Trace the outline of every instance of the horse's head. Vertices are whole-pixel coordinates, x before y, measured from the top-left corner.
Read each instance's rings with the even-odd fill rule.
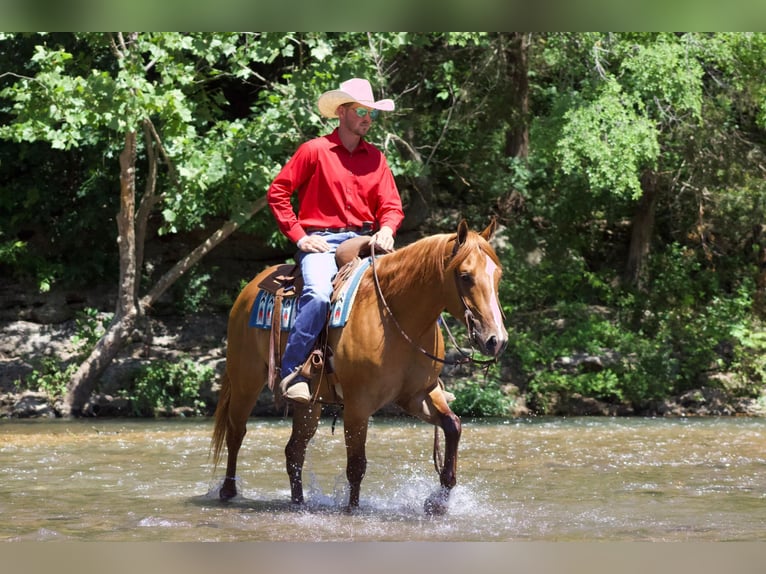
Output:
[[[496,358],[504,349],[508,341],[508,334],[503,322],[503,316],[500,306],[498,291],[501,274],[501,268],[499,260],[489,241],[496,229],[496,222],[494,218],[485,230],[480,233],[470,231],[465,221],[460,221],[447,271],[453,273],[455,278],[456,296],[448,308],[449,312],[456,317],[464,320],[471,340],[479,349],[482,354]]]

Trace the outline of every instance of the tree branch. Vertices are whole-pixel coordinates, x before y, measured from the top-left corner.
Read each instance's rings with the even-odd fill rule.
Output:
[[[175,187],[182,191],[173,162],[169,156],[155,127],[151,119],[147,118],[145,122],[153,138],[157,145],[161,155],[168,167],[168,171],[172,182]]]
[[[140,274],[143,267],[146,237],[149,217],[154,207],[161,198],[156,193],[157,173],[158,171],[156,150],[153,144],[151,131],[149,128],[149,120],[144,120],[143,125],[144,139],[147,157],[148,168],[144,190],[135,218],[136,232],[136,268]]]
[[[207,239],[187,255],[180,260],[168,271],[161,277],[147,295],[142,298],[139,303],[142,313],[146,312],[154,303],[172,284],[205,255],[224,240],[242,224],[232,219],[226,222]],[[264,195],[253,203],[246,219],[250,218],[267,205],[267,199]]]

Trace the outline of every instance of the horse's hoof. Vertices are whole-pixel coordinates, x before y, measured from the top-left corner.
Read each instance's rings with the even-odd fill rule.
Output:
[[[343,507],[343,513],[347,515],[353,515],[359,513],[359,506],[357,505],[347,504],[347,505]]]
[[[224,502],[226,502],[236,497],[236,490],[232,491],[221,489],[219,493],[219,499]]]
[[[450,490],[445,488],[441,488],[430,495],[426,500],[424,504],[424,511],[427,516],[441,516],[446,514],[448,510],[448,503],[450,494]]]

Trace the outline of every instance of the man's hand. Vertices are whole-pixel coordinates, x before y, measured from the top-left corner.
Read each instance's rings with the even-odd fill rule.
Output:
[[[384,252],[391,252],[394,248],[393,230],[387,226],[383,226],[370,238],[370,242],[375,244],[376,247],[380,247]]]
[[[309,253],[320,253],[330,251],[330,246],[322,235],[306,235],[297,241],[297,246],[301,251]]]

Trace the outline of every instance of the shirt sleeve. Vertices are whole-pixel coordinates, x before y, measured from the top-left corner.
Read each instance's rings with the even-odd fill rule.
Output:
[[[404,218],[402,203],[393,175],[384,157],[383,161],[385,165],[382,171],[379,189],[379,202],[376,214],[376,218],[380,227],[387,226],[391,228],[395,235]]]
[[[291,198],[294,192],[310,178],[314,170],[314,161],[309,146],[304,143],[298,148],[294,154],[283,167],[270,186],[267,192],[267,198],[268,204],[274,216],[280,231],[296,244],[306,233],[300,224],[291,203]]]

